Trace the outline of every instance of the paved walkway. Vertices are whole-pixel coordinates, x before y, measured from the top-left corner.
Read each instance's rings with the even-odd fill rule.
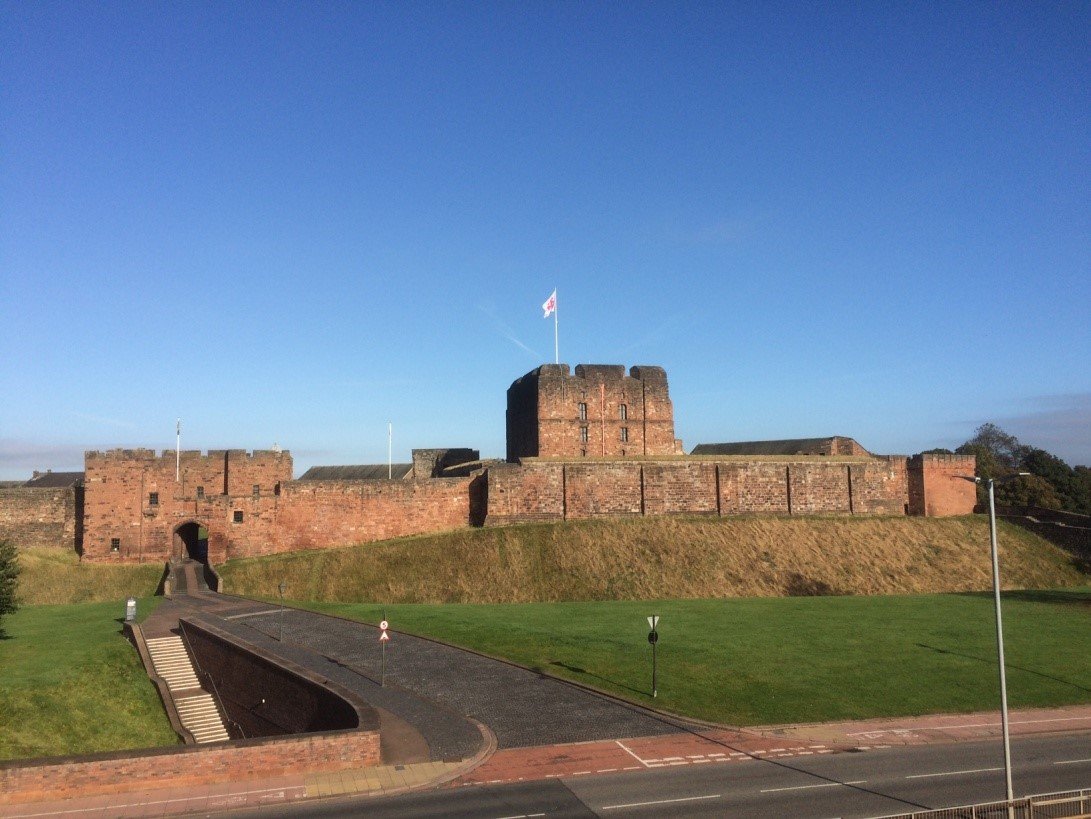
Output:
[[[368,701],[402,714],[397,708],[410,708],[408,700],[386,703],[390,692],[407,693],[422,702],[434,703],[485,724],[495,735],[500,748],[587,741],[620,737],[672,734],[688,724],[526,669],[436,642],[394,632],[386,650],[386,688],[380,688],[382,654],[378,629],[371,626],[292,608],[281,613],[234,619],[218,625],[273,652],[278,649],[295,661],[313,668],[319,656],[356,676],[361,695]],[[283,631],[283,646],[277,647],[275,637]]]

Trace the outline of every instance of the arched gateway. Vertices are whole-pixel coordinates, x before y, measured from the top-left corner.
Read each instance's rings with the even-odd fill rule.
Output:
[[[173,539],[172,555],[178,558],[187,557],[205,564],[208,564],[208,531],[206,527],[195,521],[190,521],[180,525],[174,530]]]

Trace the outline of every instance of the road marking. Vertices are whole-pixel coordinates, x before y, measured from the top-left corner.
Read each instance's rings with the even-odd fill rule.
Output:
[[[240,619],[271,614],[275,614],[284,611],[281,609],[271,609],[260,611],[240,614],[224,617],[223,619],[229,620]]]
[[[1091,762],[1091,758],[1087,758],[1083,759],[1079,759],[1059,761],[1055,761],[1054,764],[1059,765],[1069,764],[1086,763]]]
[[[707,795],[641,802],[602,806],[601,810],[606,810],[619,809],[685,802],[721,798],[720,794]]]
[[[906,779],[926,778],[985,772],[991,772],[1004,770],[1004,767],[991,767],[993,768],[974,769],[955,771],[905,776]]]
[[[643,765],[646,767],[651,767],[648,761],[646,761],[640,757],[619,740],[615,740],[616,744],[622,749]]]
[[[513,815],[502,817],[498,817],[498,819],[532,819],[532,817],[542,817],[546,815],[545,813],[535,813],[533,814],[525,814]]]
[[[938,731],[954,729],[990,727],[1000,727],[1001,723],[997,722],[950,725],[926,726],[920,726],[913,728],[903,728],[881,729],[873,731],[850,733],[846,736],[865,736],[886,733],[907,733],[915,731]],[[1085,717],[1053,718],[1043,719],[1010,721],[1009,725],[1016,725],[1076,721],[1087,721],[1091,718]]]
[[[764,789],[759,792],[766,793],[821,788],[835,787],[842,786],[864,784],[867,780],[859,780],[857,781],[848,781],[843,783],[837,782],[810,785],[789,787],[785,787],[769,789]]]

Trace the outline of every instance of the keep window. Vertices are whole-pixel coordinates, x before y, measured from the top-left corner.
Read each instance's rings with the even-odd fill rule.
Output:
[[[159,506],[159,492],[150,492],[148,498],[149,506]]]
[[[579,414],[579,420],[583,421],[587,421],[587,405],[585,402],[581,402],[578,404]]]
[[[196,495],[197,499],[203,499],[205,496],[205,491],[203,486],[196,486]]]
[[[233,522],[237,524],[242,523],[244,518],[242,510],[235,510],[233,513]]]
[[[255,483],[252,487],[252,495],[255,499],[260,497],[260,485]]]
[[[120,548],[120,538],[110,538],[110,546],[111,552],[119,552]]]
[[[580,426],[580,439],[582,443],[587,443],[589,439],[589,430],[588,426]]]
[[[619,417],[622,422],[627,420],[627,404],[619,404]]]
[[[629,432],[628,427],[620,427],[620,438],[621,442],[628,442],[629,438],[628,434]]]

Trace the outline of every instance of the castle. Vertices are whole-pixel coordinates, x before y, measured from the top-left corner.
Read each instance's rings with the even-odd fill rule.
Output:
[[[69,542],[89,561],[146,562],[184,555],[216,563],[232,558],[337,546],[474,526],[601,517],[683,514],[719,516],[746,514],[955,515],[973,512],[975,487],[958,476],[974,474],[973,457],[938,455],[874,456],[849,437],[698,446],[687,456],[676,438],[666,372],[660,367],[603,365],[542,365],[513,382],[507,393],[507,461],[481,461],[476,450],[462,448],[413,450],[413,464],[376,467],[316,467],[296,480],[288,451],[155,451],[143,449],[86,452],[83,480],[66,488],[0,487],[0,535],[28,542]]]

